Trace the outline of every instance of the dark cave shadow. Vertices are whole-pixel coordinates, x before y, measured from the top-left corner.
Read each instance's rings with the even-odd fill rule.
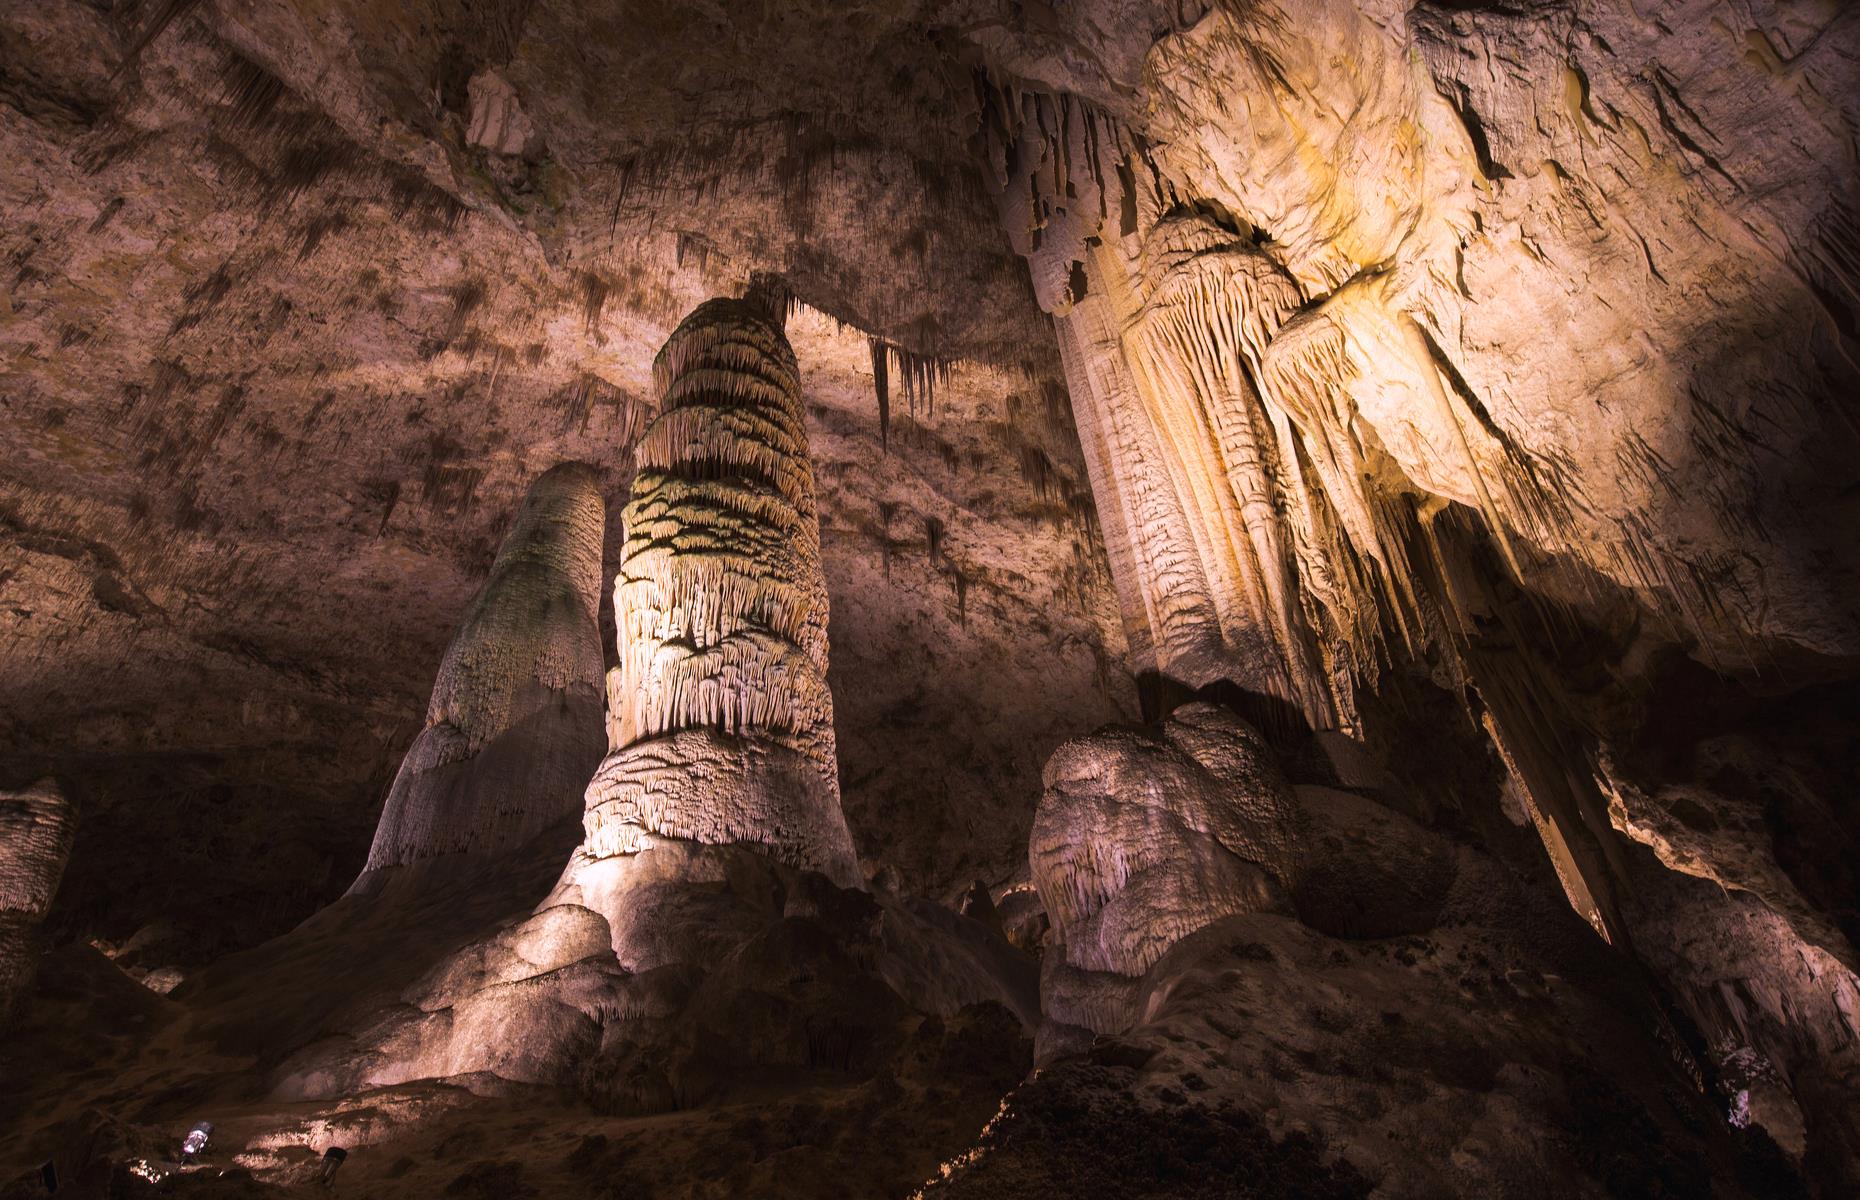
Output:
[[[1286,754],[1301,746],[1314,732],[1301,710],[1283,698],[1249,689],[1229,679],[1218,679],[1197,687],[1155,670],[1138,673],[1137,684],[1142,719],[1145,724],[1156,724],[1182,705],[1194,702],[1211,703],[1228,709],[1256,728],[1276,752]]]

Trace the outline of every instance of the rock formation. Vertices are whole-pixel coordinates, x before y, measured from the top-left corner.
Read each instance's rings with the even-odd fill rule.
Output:
[[[1035,819],[1029,854],[1033,880],[1052,925],[1043,961],[1043,1057],[1065,1043],[1067,1026],[1104,1034],[1122,1032],[1138,1015],[1127,1004],[1132,984],[1176,942],[1225,916],[1254,911],[1290,912],[1289,890],[1299,878],[1304,848],[1303,830],[1288,787],[1257,733],[1226,711],[1204,703],[1178,709],[1157,732],[1111,728],[1062,746],[1047,764],[1045,792]]]
[[[370,1195],[597,1193],[617,1179],[647,1194],[898,1194],[948,1152],[958,1194],[1777,1194],[1860,1195],[1860,585],[1855,395],[1860,393],[1860,19],[1837,0],[949,0],[682,5],[664,0],[96,0],[0,6],[0,781],[54,779],[85,817],[0,1066],[0,1179],[51,1160],[126,1186],[202,1114],[257,1180],[185,1172],[171,1187],[291,1188],[335,1138]],[[625,529],[568,519],[559,562],[499,547],[541,464],[585,462],[603,496],[632,489]],[[1043,1070],[974,1138],[1019,1074],[1035,1027]],[[609,602],[589,589],[616,570],[614,647],[587,632]]]
[[[587,789],[584,839],[557,894],[630,924],[629,902],[608,893],[664,876],[665,864],[706,847],[745,847],[790,867],[819,871],[843,886],[857,881],[857,862],[840,807],[827,664],[827,595],[820,568],[818,518],[795,361],[776,312],[750,301],[716,300],[699,307],[674,332],[654,363],[661,409],[638,448],[639,471],[623,516],[627,532],[614,592],[619,664],[608,676],[610,750]],[[616,946],[631,967],[628,937],[617,927]]]
[[[574,800],[599,753],[601,652],[597,620],[605,508],[591,470],[565,463],[538,477],[517,512],[484,584],[468,606],[438,670],[424,728],[408,751],[386,802],[363,873],[351,890],[363,894],[380,888],[396,867],[459,857],[474,860],[519,851],[528,841],[574,817]]]
[[[0,1021],[5,1020],[16,997],[31,982],[41,949],[40,928],[57,893],[72,848],[75,831],[75,814],[54,781],[47,778],[22,791],[0,793]]]
[[[1029,1029],[1039,1021],[1032,966],[995,929],[907,896],[872,897],[856,889],[856,860],[839,806],[830,696],[826,688],[826,600],[797,372],[776,308],[757,300],[715,300],[695,309],[659,354],[660,413],[641,440],[614,593],[618,664],[608,675],[610,752],[586,786],[584,832],[555,889],[529,912],[482,911],[479,929],[392,989],[343,1006],[269,1075],[268,1090],[277,1100],[326,1100],[438,1078],[574,1088],[593,1104],[625,1113],[655,1113],[729,1091],[742,1069],[873,1071],[897,1048],[897,1026],[923,1014],[950,1019],[977,1003],[1000,1004]],[[530,639],[530,625],[486,631],[479,650],[498,663]],[[354,897],[307,924],[337,948],[358,944],[342,913]],[[407,897],[384,891],[379,904],[407,930]],[[533,496],[512,540],[552,510]],[[533,842],[508,870],[533,869],[548,846]]]
[[[1051,36],[998,37],[978,96],[1003,222],[1056,326],[1110,552],[1135,666],[1195,686],[1222,679],[1293,704],[1310,724],[1363,734],[1402,723],[1387,703],[1416,675],[1460,694],[1504,763],[1574,909],[1662,977],[1723,1055],[1757,1040],[1810,1092],[1857,1042],[1825,1000],[1854,990],[1853,928],[1834,934],[1831,914],[1852,909],[1840,801],[1783,730],[1826,679],[1849,701],[1860,610],[1824,590],[1856,569],[1832,487],[1851,486],[1852,429],[1834,396],[1853,390],[1851,171],[1837,167],[1854,109],[1854,27],[1764,8],[1736,36],[1709,34],[1702,10],[1676,4],[1652,27],[1627,5],[1583,15],[1552,5],[1550,26],[1506,14],[1318,1],[1185,8],[1154,38],[1085,17],[1067,28],[1091,47],[1090,68],[1055,69]],[[1663,914],[1690,885],[1647,867],[1648,850],[1670,870],[1719,882],[1796,931],[1796,949],[1777,957],[1768,921],[1726,920],[1712,939],[1676,939]],[[1767,728],[1760,757],[1803,764],[1790,777],[1730,764],[1665,713],[1725,709]],[[1706,978],[1759,998],[1761,1036],[1698,985]],[[1825,849],[1789,848],[1766,832],[1784,825],[1825,829]],[[1701,331],[1737,348],[1698,362]],[[1740,130],[1758,91],[1762,134]],[[1785,367],[1755,345],[1791,346]],[[1784,128],[1789,151],[1762,149]]]
[[[1030,858],[1053,920],[1042,984],[1041,1071],[1007,1098],[977,1145],[919,1193],[927,1198],[1058,1194],[1299,1196],[1561,1194],[1704,1194],[1787,1185],[1775,1146],[1715,1127],[1709,1100],[1685,1075],[1685,1055],[1628,961],[1602,944],[1562,902],[1548,876],[1529,884],[1483,852],[1453,843],[1363,793],[1286,782],[1275,755],[1242,723],[1214,706],[1190,705],[1161,727],[1107,730],[1067,745],[1052,759]],[[1258,1192],[1222,1191],[1233,1172],[1258,1182]]]

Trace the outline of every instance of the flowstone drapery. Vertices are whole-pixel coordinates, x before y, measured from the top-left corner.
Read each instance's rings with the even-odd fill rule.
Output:
[[[1473,559],[1488,542],[1509,577],[1582,590],[1550,557],[1571,551],[1569,501],[1542,488],[1536,464],[1494,427],[1438,346],[1427,306],[1440,281],[1397,262],[1299,258],[1272,232],[1216,201],[1202,201],[1159,166],[1166,156],[1087,103],[1001,84],[984,88],[985,130],[993,141],[1003,217],[1055,321],[1136,667],[1193,688],[1223,680],[1290,706],[1313,728],[1362,732],[1357,694],[1394,661],[1443,660],[1447,673],[1482,696],[1491,733],[1529,803],[1575,907],[1614,940],[1623,936],[1609,893],[1619,865],[1604,862],[1607,820],[1601,796],[1549,767],[1541,719],[1509,683],[1533,663],[1494,657],[1475,644],[1485,605],[1468,591]]]
[[[1384,22],[1352,3],[1199,5],[1179,29],[1132,48],[1131,91],[1052,82],[1045,48],[1031,38],[1014,68],[978,73],[975,97],[1006,236],[1028,261],[1037,300],[1053,317],[1135,669],[1194,689],[1226,681],[1315,727],[1402,741],[1411,686],[1460,701],[1464,728],[1481,731],[1576,912],[1660,976],[1711,1043],[1779,1062],[1805,1096],[1849,1088],[1854,1030],[1825,1004],[1855,988],[1853,937],[1808,910],[1853,890],[1840,851],[1791,849],[1782,830],[1803,819],[1845,845],[1815,754],[1722,751],[1710,713],[1801,705],[1763,736],[1789,741],[1823,702],[1758,700],[1843,675],[1855,640],[1852,608],[1823,590],[1853,572],[1843,543],[1804,530],[1842,528],[1846,511],[1816,500],[1850,472],[1825,446],[1850,444],[1851,422],[1829,398],[1852,392],[1851,322],[1823,320],[1830,295],[1852,296],[1851,203],[1830,198],[1831,129],[1787,94],[1796,79],[1847,61],[1821,28],[1776,54],[1766,15],[1737,43],[1663,24],[1645,36],[1631,5],[1576,38],[1507,16],[1416,13],[1412,22]],[[1723,919],[1679,953],[1661,913],[1690,888],[1689,874],[1762,899],[1761,919]],[[1739,81],[1757,60],[1803,71],[1755,107]],[[1698,154],[1695,139],[1751,121],[1750,129],[1807,129],[1802,140],[1752,133]],[[1687,81],[1641,85],[1653,63],[1686,63]],[[1708,757],[1670,740],[1753,765],[1694,777]],[[1787,926],[1799,948],[1777,955],[1775,928]],[[1491,65],[1526,61],[1557,67],[1514,73]],[[1737,144],[1738,168],[1713,156]]]

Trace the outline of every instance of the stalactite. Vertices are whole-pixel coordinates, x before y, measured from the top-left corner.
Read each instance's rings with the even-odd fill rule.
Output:
[[[586,271],[580,277],[581,304],[584,330],[592,334],[598,329],[611,288],[609,282],[596,272]]]
[[[1042,503],[1047,502],[1051,493],[1058,490],[1060,479],[1053,464],[1042,448],[1037,446],[1022,446],[1019,455],[1019,469],[1022,480],[1031,486]]]
[[[263,126],[287,93],[283,81],[258,64],[235,52],[228,55],[221,72],[222,86],[222,101],[229,110],[226,118],[233,124],[253,128]]]
[[[878,337],[869,337],[876,395],[879,406],[882,444],[888,446],[889,409],[891,392],[890,381],[894,373],[906,398],[909,413],[915,418],[919,399],[923,401],[927,415],[933,414],[936,386],[947,384],[955,363],[932,354],[920,354]]]
[[[891,562],[893,546],[891,531],[892,523],[900,506],[897,501],[880,501],[877,506],[881,524],[881,552],[884,577],[888,583],[891,578]]]
[[[411,216],[419,218],[423,226],[434,232],[447,233],[454,232],[468,210],[465,205],[449,192],[432,184],[429,180],[408,170],[402,169],[390,172],[388,191],[390,205],[397,220],[403,220]]]
[[[879,339],[870,337],[869,342],[881,433],[881,450],[888,453],[888,441],[890,418],[889,375],[889,356],[885,344]]]
[[[675,249],[675,264],[682,269],[688,259],[694,263],[700,272],[708,268],[712,247],[708,240],[699,235],[679,230],[676,236]]]
[[[1138,671],[1151,669],[1198,684],[1216,677],[1221,656],[1221,634],[1206,578],[1180,499],[1160,460],[1164,453],[1127,369],[1110,308],[1115,288],[1101,288],[1056,321],[1081,443],[1101,516],[1109,515],[1105,541]]]
[[[1626,950],[1627,934],[1614,893],[1627,873],[1618,856],[1605,802],[1595,787],[1593,776],[1581,777],[1568,764],[1585,762],[1585,755],[1570,742],[1555,698],[1562,688],[1531,652],[1532,640],[1512,626],[1507,605],[1492,596],[1487,573],[1473,561],[1477,517],[1458,515],[1451,506],[1417,529],[1426,561],[1416,554],[1416,575],[1443,614],[1452,652],[1486,706],[1483,722],[1526,801],[1571,904],[1609,940]],[[1489,650],[1477,630],[1489,622],[1505,627],[1509,649]]]
[[[1313,634],[1300,607],[1291,543],[1281,515],[1285,498],[1275,483],[1285,474],[1279,462],[1289,448],[1277,446],[1272,423],[1240,365],[1250,348],[1262,347],[1264,326],[1276,326],[1297,300],[1295,287],[1256,264],[1253,250],[1233,235],[1194,215],[1164,219],[1151,232],[1144,248],[1148,296],[1126,334],[1131,356],[1148,379],[1159,425],[1167,431],[1203,516],[1204,544],[1234,591],[1223,619],[1224,637],[1250,674],[1237,682],[1297,703],[1315,726],[1334,722],[1335,697],[1319,665]],[[1268,657],[1251,648],[1263,642],[1275,648]],[[1271,296],[1268,313],[1261,317],[1262,293]]]

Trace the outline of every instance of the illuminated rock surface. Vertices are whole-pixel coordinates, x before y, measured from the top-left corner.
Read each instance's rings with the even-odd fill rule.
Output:
[[[787,865],[822,872],[843,885],[858,881],[854,850],[840,807],[831,695],[827,687],[828,595],[821,569],[814,469],[808,456],[797,365],[777,314],[743,301],[711,301],[686,318],[660,352],[654,369],[659,413],[635,450],[638,469],[623,517],[626,533],[614,595],[619,665],[609,677],[609,754],[589,786],[582,857],[594,861],[649,852],[661,841],[750,846]]]
[[[1159,731],[1110,729],[1062,746],[1048,763],[1045,789],[1029,846],[1032,877],[1052,926],[1043,963],[1044,1055],[1054,1052],[1069,1027],[1090,1033],[1122,1033],[1140,1011],[1126,1008],[1133,980],[1140,977],[1178,941],[1208,925],[1239,912],[1290,912],[1287,890],[1301,874],[1304,834],[1292,795],[1259,735],[1226,711],[1200,703],[1176,710]]]

